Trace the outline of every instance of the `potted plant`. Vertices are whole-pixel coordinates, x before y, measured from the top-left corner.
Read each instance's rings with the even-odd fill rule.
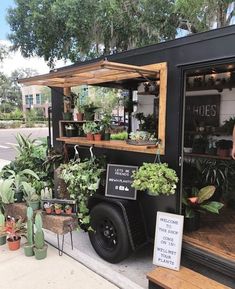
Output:
[[[26,201],[28,206],[32,208],[34,210],[38,210],[40,206],[40,197],[36,192],[35,188],[29,183],[25,182],[22,182],[23,189],[24,195],[24,197]]]
[[[103,135],[103,139],[106,140],[110,140],[111,128],[111,121],[112,117],[111,114],[107,114],[106,112],[101,120],[100,125]]]
[[[204,213],[207,212],[219,214],[219,210],[223,207],[223,204],[219,202],[215,201],[209,201],[209,200],[213,195],[215,191],[215,186],[207,186],[200,189],[200,190],[194,187],[188,192],[185,190],[183,198],[184,211],[185,215],[185,230],[190,231],[197,230],[200,226],[200,213]]]
[[[96,128],[95,126],[93,131],[94,135],[94,140],[97,141],[101,141],[101,135],[102,137],[101,133],[101,129],[100,124],[99,126],[96,122]]]
[[[178,180],[176,173],[173,169],[169,168],[167,163],[143,163],[143,165],[139,167],[139,169],[133,173],[133,181],[132,186],[138,190],[143,191],[147,191],[148,194],[152,196],[165,195],[171,195],[175,193],[176,187]]]
[[[45,202],[43,206],[47,214],[51,214],[52,212],[52,210],[53,204],[52,204],[48,202],[46,202],[46,204]]]
[[[15,171],[10,169],[5,172],[5,173],[8,177],[8,178],[13,180],[14,196],[16,202],[22,202],[23,198],[23,187],[22,183],[24,182],[28,182],[29,179],[32,179],[39,180],[39,176],[33,171],[30,169],[26,169],[19,171],[15,172]]]
[[[73,214],[72,213],[72,206],[68,204],[65,206],[65,213],[69,215]]]
[[[83,121],[84,115],[84,105],[83,105],[79,96],[79,93],[78,95],[74,93],[73,92],[74,98],[75,107],[77,110],[77,114],[76,112],[77,120],[78,121]]]
[[[58,215],[60,215],[62,211],[62,205],[58,203],[55,203],[54,205],[55,213]]]
[[[88,102],[90,103],[84,104],[83,109],[84,107],[84,117],[86,121],[93,121],[95,116],[95,111],[99,108],[92,102]]]
[[[16,250],[17,250],[20,248],[21,235],[24,231],[25,233],[24,223],[23,225],[22,219],[20,219],[17,221],[12,217],[8,217],[6,223],[7,241],[9,249],[13,251]]]
[[[86,135],[88,140],[94,140],[94,132],[97,126],[95,122],[87,122],[83,124],[83,130]]]
[[[34,249],[33,251],[34,245],[34,237],[33,214],[33,209],[30,207],[28,207],[27,210],[27,241],[24,245],[24,250],[25,256],[27,256],[29,257],[34,255]]]
[[[0,182],[0,198],[3,205],[14,203],[14,193],[13,184],[14,180],[12,179],[1,179]]]
[[[6,243],[6,239],[7,233],[6,235],[5,221],[5,217],[0,210],[0,246],[5,244]]]
[[[217,151],[217,155],[221,157],[228,157],[232,154],[230,152],[232,148],[233,144],[234,143],[230,140],[220,139],[222,140],[217,141],[216,144]]]
[[[92,194],[96,192],[99,187],[101,175],[104,171],[104,170],[99,163],[97,159],[92,159],[82,162],[71,161],[67,164],[62,164],[60,167],[60,178],[64,180],[67,185],[68,190],[71,199],[78,201],[78,207],[79,211],[78,215],[80,226],[85,230],[89,228],[90,219],[89,217],[88,200]]]
[[[197,135],[194,137],[192,149],[193,154],[194,153],[200,154],[204,154],[207,146],[208,145],[208,141],[206,137],[207,136]]]
[[[131,132],[129,136],[130,139],[128,139],[125,141],[129,144],[136,145],[156,145],[157,141],[157,140],[154,136],[149,133],[145,131],[138,131],[134,132]]]
[[[35,257],[37,260],[41,260],[46,258],[47,256],[47,251],[48,245],[45,244],[44,235],[44,233],[42,229],[42,220],[41,213],[39,212],[37,212],[35,218],[35,222],[36,230],[34,238],[34,251]]]
[[[77,127],[73,124],[66,124],[65,127],[65,133],[66,137],[75,137],[77,134]]]
[[[71,98],[72,100],[71,96],[64,96],[64,106],[63,119],[66,120],[72,120],[73,116],[72,112],[71,111]]]

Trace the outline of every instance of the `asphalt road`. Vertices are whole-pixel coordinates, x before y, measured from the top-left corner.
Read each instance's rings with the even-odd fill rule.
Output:
[[[17,152],[15,148],[17,145],[16,136],[18,132],[27,136],[31,134],[30,138],[35,139],[36,139],[49,136],[48,135],[48,128],[19,128],[17,129],[0,129],[0,160],[7,160],[9,161],[14,160],[15,156],[16,156]]]

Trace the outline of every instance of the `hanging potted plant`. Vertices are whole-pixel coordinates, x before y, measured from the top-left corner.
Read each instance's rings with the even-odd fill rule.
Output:
[[[200,214],[208,212],[212,213],[219,214],[219,210],[223,207],[223,204],[219,202],[215,201],[209,201],[209,200],[213,195],[215,191],[215,186],[207,186],[200,189],[200,190],[196,188],[192,188],[190,192],[188,194],[186,190],[185,190],[183,198],[183,202],[185,218],[184,227],[186,231],[193,231],[199,229],[200,225]]]
[[[175,194],[176,189],[176,185],[178,181],[178,178],[175,171],[167,166],[169,165],[165,163],[144,163],[139,168],[133,175],[133,181],[132,186],[138,190],[146,192],[147,193],[139,193],[137,196],[139,200],[143,207],[143,210],[147,212],[146,216],[146,220],[147,228],[150,234],[150,236],[154,237],[154,227],[150,225],[156,221],[156,215],[157,211],[161,211],[165,209],[167,203],[170,202],[169,199],[173,195]]]
[[[149,195],[153,196],[166,195],[168,196],[174,194],[176,189],[176,185],[178,181],[178,178],[175,171],[173,169],[169,168],[167,163],[143,163],[143,165],[139,167],[139,169],[133,173],[133,181],[132,186],[138,190],[142,191],[146,191]]]

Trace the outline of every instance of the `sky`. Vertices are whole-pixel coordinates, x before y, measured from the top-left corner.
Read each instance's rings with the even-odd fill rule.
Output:
[[[21,55],[20,51],[18,51],[14,53],[9,54],[11,55],[1,63],[0,64],[0,71],[9,76],[14,70],[22,68],[31,68],[37,70],[39,74],[48,73],[50,69],[49,68],[44,60],[38,57],[24,58]],[[7,36],[10,32],[10,28],[6,20],[7,10],[9,7],[13,7],[14,5],[14,0],[0,0],[0,44],[7,45],[5,46],[10,46],[10,42],[7,40]],[[57,68],[65,65],[64,61],[59,61],[55,64]]]

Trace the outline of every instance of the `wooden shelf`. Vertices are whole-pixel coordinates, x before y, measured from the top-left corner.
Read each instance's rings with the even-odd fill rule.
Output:
[[[69,138],[65,137],[61,137],[56,139],[59,141],[66,143],[65,144],[77,145],[76,144],[84,146],[93,146],[99,148],[104,148],[108,149],[126,151],[130,151],[142,153],[151,154],[155,155],[157,152],[157,148],[152,146],[136,146],[127,144],[125,141],[114,140],[106,141],[90,141],[88,140],[84,137],[71,137]],[[161,154],[161,149],[160,152]]]
[[[202,154],[190,153],[184,153],[184,156],[190,157],[203,158],[219,159],[220,160],[232,160],[232,158],[230,157],[221,157],[217,155]]]

